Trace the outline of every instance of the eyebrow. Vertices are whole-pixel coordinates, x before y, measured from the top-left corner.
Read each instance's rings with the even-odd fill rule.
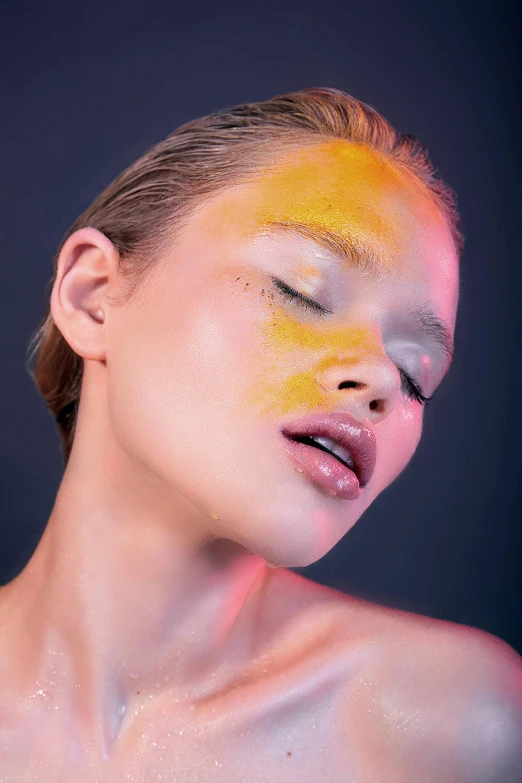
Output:
[[[350,266],[371,274],[376,275],[385,271],[387,267],[384,255],[376,249],[352,234],[342,236],[327,229],[323,225],[294,221],[267,221],[264,225],[268,227],[294,232],[311,240],[316,244],[325,248]]]
[[[268,228],[280,229],[296,233],[309,239],[318,245],[327,249],[333,253],[335,257],[348,265],[361,271],[379,277],[387,268],[385,256],[380,249],[373,248],[361,239],[352,234],[341,236],[317,224],[294,221],[267,221],[264,225]],[[436,343],[444,356],[448,367],[452,361],[454,353],[454,341],[450,330],[444,321],[433,309],[429,303],[425,303],[417,307],[409,310],[407,314],[408,321],[412,323],[417,330]]]

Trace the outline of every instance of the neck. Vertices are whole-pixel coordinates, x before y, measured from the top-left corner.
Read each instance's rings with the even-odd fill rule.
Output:
[[[28,565],[7,588],[9,638],[21,644],[14,654],[13,678],[44,698],[68,701],[90,732],[101,727],[106,748],[131,699],[148,692],[158,695],[164,687],[183,694],[183,698],[194,699],[211,684],[217,688],[222,678],[231,677],[246,661],[255,627],[256,616],[268,569],[265,561],[232,541],[212,535],[212,519],[162,484],[141,465],[133,465],[127,456],[117,453],[109,438],[84,446],[83,428],[78,421],[74,446],[46,530]]]

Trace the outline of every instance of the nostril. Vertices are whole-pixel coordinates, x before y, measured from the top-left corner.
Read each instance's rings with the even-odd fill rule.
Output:
[[[340,390],[346,388],[354,388],[358,386],[357,382],[351,381],[343,381],[338,385],[338,389]]]

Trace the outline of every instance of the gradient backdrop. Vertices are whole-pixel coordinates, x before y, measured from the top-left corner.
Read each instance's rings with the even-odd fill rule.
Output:
[[[461,266],[462,290],[453,367],[426,411],[423,439],[409,467],[374,503],[345,538],[320,562],[299,572],[322,583],[377,602],[484,629],[504,639],[522,654],[521,442],[522,438],[521,373],[520,140],[520,28],[516,3],[439,0],[435,2],[266,2],[258,5],[185,3],[129,0],[122,4],[4,1],[0,15],[0,131],[2,180],[0,190],[1,310],[0,583],[9,581],[26,564],[47,522],[62,473],[58,436],[52,419],[25,369],[26,346],[44,311],[53,253],[70,224],[120,171],[183,122],[221,108],[309,86],[337,86],[374,106],[402,132],[416,134],[429,149],[434,163],[457,193],[467,242]]]

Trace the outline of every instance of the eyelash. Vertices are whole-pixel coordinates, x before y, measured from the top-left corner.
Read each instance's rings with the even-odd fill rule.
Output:
[[[331,314],[331,311],[323,307],[318,303],[293,289],[285,283],[277,278],[273,277],[272,280],[273,284],[284,294],[290,296],[290,302],[296,299],[296,304],[305,309],[305,310],[312,309],[318,312],[318,313],[322,318],[327,314]]]
[[[409,396],[415,398],[420,404],[424,405],[428,404],[432,398],[424,396],[420,388],[414,380],[402,370],[399,369],[400,374],[405,378],[408,386],[408,390]]]
[[[312,309],[322,317],[332,312],[289,286],[278,278],[272,277],[272,281],[275,287],[282,293],[290,297],[289,302],[294,303],[306,310]],[[432,398],[424,396],[418,384],[402,369],[398,368],[399,372],[406,381],[408,388],[408,396],[417,400],[420,404],[425,405],[429,403]]]

